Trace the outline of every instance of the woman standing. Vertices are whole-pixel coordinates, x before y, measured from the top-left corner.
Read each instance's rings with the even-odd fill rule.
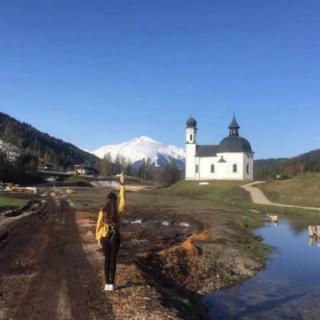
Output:
[[[120,229],[121,219],[124,213],[125,203],[124,175],[120,174],[120,184],[119,199],[115,193],[111,192],[107,194],[105,206],[99,211],[98,219],[96,229],[96,237],[98,244],[103,250],[105,258],[104,270],[105,272],[105,285],[104,290],[109,291],[114,291],[116,288],[115,284],[116,262],[121,240]]]

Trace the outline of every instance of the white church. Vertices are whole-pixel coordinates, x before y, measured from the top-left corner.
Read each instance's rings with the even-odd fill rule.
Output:
[[[192,117],[187,120],[186,125],[186,156],[185,179],[188,180],[253,180],[253,163],[254,153],[248,140],[239,136],[239,130],[240,128],[234,116],[229,128],[229,136],[225,138],[217,145],[197,145],[197,121]]]

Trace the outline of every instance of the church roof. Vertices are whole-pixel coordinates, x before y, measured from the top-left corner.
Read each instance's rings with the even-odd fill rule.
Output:
[[[253,153],[251,146],[248,140],[239,136],[239,129],[240,127],[234,115],[231,123],[229,126],[229,136],[222,139],[219,145],[198,145],[196,149],[196,157],[212,157],[217,156],[217,153],[236,152]],[[187,122],[187,127],[196,127],[196,120],[191,117]]]
[[[223,153],[224,152],[243,152],[252,153],[251,145],[250,145],[249,141],[244,138],[237,136],[230,136],[223,139],[218,146],[219,152]]]
[[[188,128],[196,128],[197,124],[197,121],[192,117],[191,117],[187,120],[186,124]]]
[[[209,157],[216,156],[216,154],[218,151],[218,146],[216,145],[198,145],[196,151],[196,156],[199,157]]]
[[[240,127],[235,117],[235,116],[234,114],[232,121],[229,126],[228,128],[230,129],[232,128],[239,129]]]

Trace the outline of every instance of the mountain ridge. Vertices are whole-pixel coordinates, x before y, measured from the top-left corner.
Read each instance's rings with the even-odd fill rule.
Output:
[[[61,167],[65,168],[74,164],[81,164],[85,163],[89,165],[96,166],[99,164],[99,159],[90,153],[84,151],[72,144],[51,136],[35,128],[29,124],[18,120],[4,113],[0,112],[0,138],[4,143],[13,145],[16,148],[22,152],[27,152],[31,153],[39,159],[42,159],[52,164],[56,167]]]

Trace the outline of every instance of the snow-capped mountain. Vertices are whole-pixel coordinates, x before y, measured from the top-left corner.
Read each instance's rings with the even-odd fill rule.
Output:
[[[12,161],[14,161],[19,157],[20,153],[19,149],[15,146],[9,143],[5,142],[0,139],[0,151],[4,152],[9,160]]]
[[[178,167],[182,168],[184,164],[185,154],[184,150],[182,148],[178,148],[172,145],[165,145],[157,141],[145,136],[141,136],[141,137],[130,140],[129,141],[117,144],[104,146],[92,152],[94,154],[99,158],[103,158],[106,154],[110,153],[112,159],[114,160],[119,155],[130,161],[132,163],[138,163],[142,160],[150,159],[153,164],[158,167],[163,165],[167,163],[172,160],[175,160],[178,166]]]

